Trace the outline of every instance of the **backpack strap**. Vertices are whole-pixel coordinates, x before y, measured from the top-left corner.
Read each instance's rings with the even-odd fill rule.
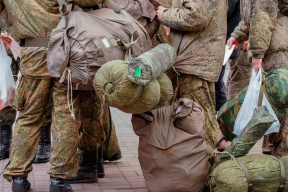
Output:
[[[119,14],[120,13],[122,9],[112,0],[104,0],[103,3],[107,8],[112,9],[115,13]]]
[[[279,163],[280,163],[281,175],[280,182],[280,186],[278,187],[278,191],[276,192],[283,192],[285,188],[286,177],[284,164],[282,160],[283,159],[278,159]]]
[[[246,177],[248,184],[248,190],[246,191],[251,192],[252,192],[253,186],[252,179],[250,174],[247,168],[244,164],[243,162],[236,158],[234,158],[235,160],[242,169],[246,176]]]

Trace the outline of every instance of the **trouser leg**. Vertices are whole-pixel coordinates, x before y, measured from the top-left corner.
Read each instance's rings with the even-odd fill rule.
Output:
[[[270,134],[270,140],[273,145],[272,154],[272,155],[278,157],[276,158],[281,158],[288,155],[288,110],[286,109],[284,116],[282,119],[280,126],[280,130],[279,133],[276,133]]]
[[[13,176],[27,176],[32,170],[32,164],[34,160],[37,150],[41,128],[45,121],[45,109],[49,99],[49,93],[51,85],[51,79],[34,79],[22,76],[19,83],[15,96],[15,107],[20,111],[19,115],[17,119],[11,144],[10,153],[10,162],[4,171],[3,175],[7,180],[11,181]]]
[[[84,99],[80,99],[81,107],[80,106],[82,124],[81,128],[81,132],[83,133],[82,137],[80,141],[80,147],[87,150],[94,150],[100,147],[101,144],[103,144],[103,152],[105,155],[105,157],[111,157],[116,154],[119,149],[119,145],[114,124],[112,120],[110,109],[107,105],[101,106],[101,101],[94,91],[90,91],[85,94],[89,94],[89,100],[85,95],[80,96]],[[93,106],[90,105],[93,103]]]
[[[61,179],[65,179],[72,178],[76,176],[78,170],[79,160],[79,152],[77,149],[80,138],[79,131],[81,125],[79,109],[79,94],[82,91],[72,91],[72,105],[70,100],[71,92],[68,96],[70,104],[68,105],[67,94],[67,88],[62,84],[55,80],[54,79],[53,92],[53,98],[54,106],[52,114],[52,131],[53,141],[51,147],[51,155],[50,159],[51,167],[48,172],[52,177]],[[69,108],[70,105],[71,110],[73,109],[74,114],[75,118],[72,117]]]
[[[227,91],[228,89],[228,99],[235,96],[236,95],[249,84],[252,72],[252,65],[247,58],[246,52],[242,50],[241,49],[239,56],[236,60],[229,60],[230,69],[229,76],[229,81]]]
[[[178,87],[175,91],[179,90],[179,93],[177,95],[177,99],[182,98],[187,98],[192,100],[196,102],[201,106],[204,111],[205,115],[205,132],[208,139],[208,144],[214,148],[217,142],[217,136],[218,138],[217,130],[218,124],[215,113],[215,87],[214,83],[209,82],[192,75],[187,75],[181,74],[178,79]]]

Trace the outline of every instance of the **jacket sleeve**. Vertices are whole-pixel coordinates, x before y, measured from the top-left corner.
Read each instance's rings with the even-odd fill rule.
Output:
[[[81,6],[82,7],[92,7],[97,5],[103,1],[104,0],[66,0],[66,2],[74,2],[76,4]]]
[[[250,46],[250,50],[252,53],[254,58],[263,58],[270,45],[272,34],[274,30],[274,25],[277,20],[278,8],[277,2],[276,4],[274,0],[250,0],[253,2],[252,7],[252,12],[250,24],[249,39]]]
[[[216,0],[204,0],[206,1],[200,0],[184,0],[183,7],[179,8],[175,8],[167,9],[162,13],[161,20],[163,24],[171,28],[176,30],[187,31],[200,31],[204,30],[211,20],[216,7]]]
[[[231,36],[235,38],[240,44],[247,40],[248,40],[249,36],[249,25],[244,22],[246,21],[242,20],[231,35]]]

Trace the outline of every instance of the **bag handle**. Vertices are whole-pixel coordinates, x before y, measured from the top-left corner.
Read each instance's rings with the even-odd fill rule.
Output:
[[[242,169],[246,176],[246,177],[248,184],[248,192],[252,192],[253,186],[252,179],[250,174],[247,168],[244,164],[243,162],[236,158],[235,159],[235,160]]]
[[[120,13],[122,9],[112,0],[104,0],[103,3],[107,8],[112,9],[115,13],[119,14]]]
[[[285,188],[285,185],[286,177],[284,164],[282,160],[283,159],[278,159],[278,160],[280,164],[281,174],[280,183],[280,187],[279,185],[278,190],[277,192],[283,192]]]

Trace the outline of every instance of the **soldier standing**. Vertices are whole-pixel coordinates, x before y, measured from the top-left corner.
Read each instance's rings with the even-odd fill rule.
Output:
[[[231,48],[233,44],[237,46],[244,41],[249,40],[247,55],[249,61],[252,61],[253,67],[257,72],[262,66],[265,72],[270,72],[279,68],[288,68],[288,43],[284,37],[288,35],[288,15],[285,11],[288,7],[288,0],[258,0],[254,1],[246,0],[241,0],[241,12],[242,20],[229,39],[228,44]],[[263,144],[263,153],[266,153],[274,155],[279,158],[288,155],[288,147],[287,143],[288,137],[287,133],[288,125],[288,113],[287,109],[280,127],[280,132],[265,136]],[[278,4],[284,6],[282,13],[278,10]],[[285,101],[279,101],[278,105],[284,105]],[[283,6],[279,8],[282,10]]]
[[[225,44],[227,28],[227,10],[228,8],[227,1],[217,0],[204,1],[200,0],[173,0],[172,8],[168,9],[160,6],[157,12],[158,18],[166,28],[170,37],[170,43],[177,51],[177,57],[175,65],[175,72],[172,70],[170,77],[174,85],[176,98],[188,98],[200,104],[204,111],[205,115],[205,132],[208,138],[208,144],[215,148],[217,140],[217,129],[218,125],[215,114],[215,87],[214,83],[218,80],[222,67],[225,49]]]

